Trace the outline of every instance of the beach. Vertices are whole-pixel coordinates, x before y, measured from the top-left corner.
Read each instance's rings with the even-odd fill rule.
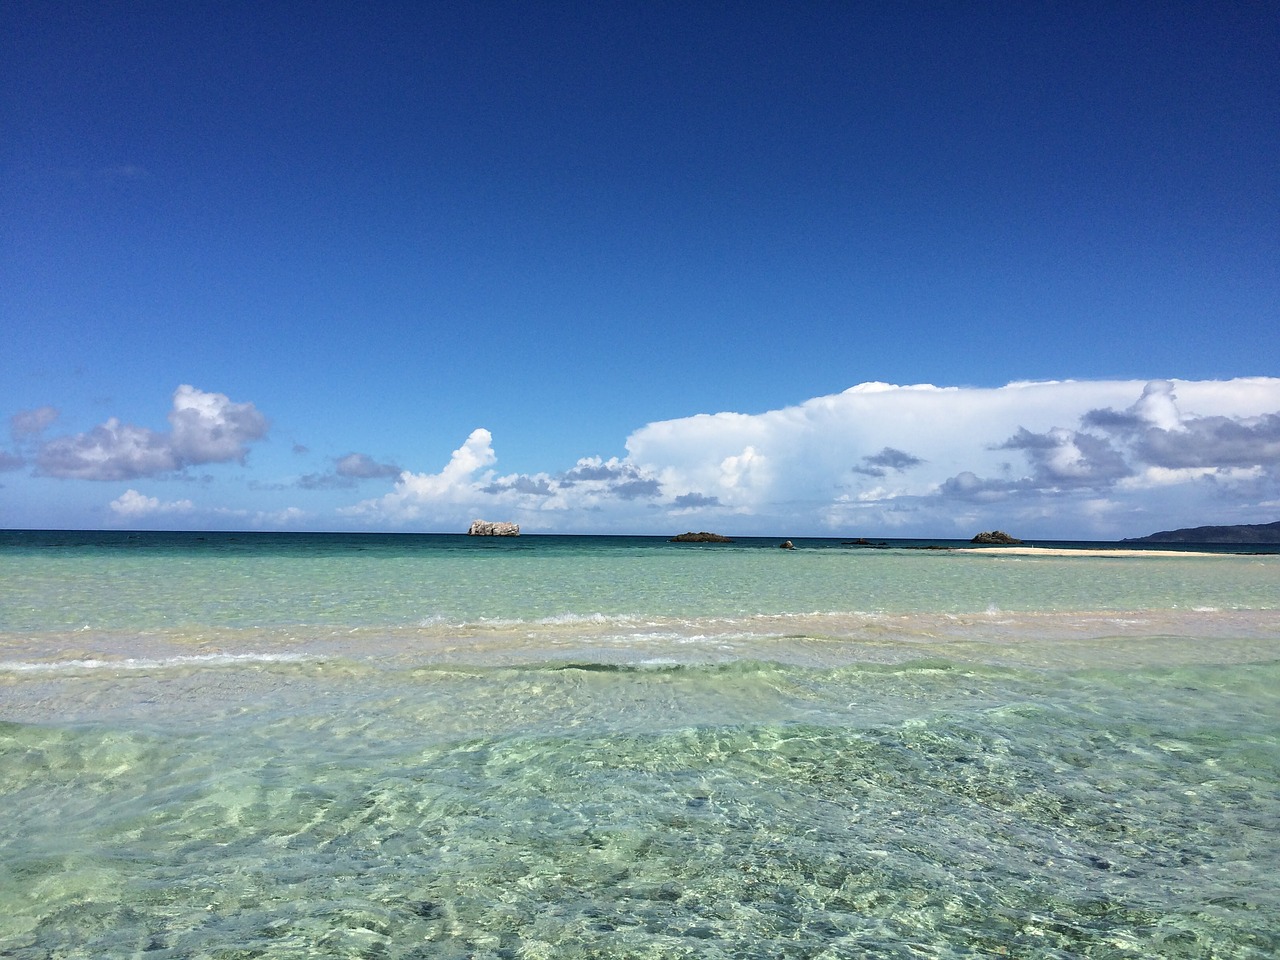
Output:
[[[1280,557],[1163,551],[1099,550],[850,550],[835,540],[673,545],[660,538],[68,534],[0,540],[0,955],[19,957],[883,957],[1058,956],[1269,957],[1280,951],[1280,838]]]

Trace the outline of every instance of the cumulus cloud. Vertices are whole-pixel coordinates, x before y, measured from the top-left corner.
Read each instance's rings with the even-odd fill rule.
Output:
[[[201,391],[184,384],[174,393],[172,409],[168,418],[171,425],[170,442],[175,455],[183,465],[235,461],[243,462],[248,452],[247,444],[265,437],[268,425],[265,417],[250,403],[233,403],[226,395]]]
[[[1083,432],[1055,427],[1038,435],[1021,426],[1014,436],[999,445],[997,449],[1022,451],[1031,466],[1031,474],[1022,485],[1033,488],[1050,489],[1104,486],[1130,475],[1132,469],[1121,454],[1106,438]]]
[[[556,527],[565,516],[593,513],[617,504],[649,502],[661,494],[662,486],[658,477],[620,459],[584,458],[562,473],[515,474],[499,476],[490,468],[497,460],[489,430],[478,427],[452,455],[448,464],[438,474],[402,472],[393,490],[382,497],[370,499],[339,511],[346,515],[395,524],[419,521],[453,527],[471,518],[502,512],[504,516],[542,514],[546,525]]]
[[[440,473],[401,473],[392,492],[347,509],[349,514],[380,522],[453,525],[477,516],[512,518],[532,529],[601,529],[665,532],[673,519],[696,513],[706,529],[714,523],[738,533],[876,533],[925,536],[968,535],[988,526],[1015,527],[1026,536],[1114,536],[1214,520],[1252,522],[1280,497],[1280,378],[1250,378],[1227,381],[1086,381],[1018,382],[994,389],[872,383],[762,414],[719,413],[651,423],[630,434],[624,458],[585,458],[560,473],[497,475],[492,468],[497,459],[489,431],[476,429]]]
[[[352,516],[365,517],[402,524],[422,517],[459,516],[458,509],[481,503],[487,498],[482,489],[492,484],[492,472],[485,469],[495,461],[491,434],[485,428],[476,428],[462,446],[454,450],[448,463],[438,474],[402,471],[393,490],[382,497],[367,500],[339,512]]]
[[[1077,502],[1089,523],[1101,523],[1103,514],[1142,506],[1134,495],[1158,484],[1143,479],[1150,468],[1204,468],[1219,486],[1242,483],[1241,468],[1254,468],[1275,484],[1280,458],[1280,379],[1255,378],[1221,382],[1072,381],[1012,384],[992,389],[864,384],[792,407],[752,416],[724,413],[649,424],[628,439],[628,461],[661,477],[667,489],[695,489],[742,514],[772,519],[820,515],[827,527],[913,525],[936,532],[954,522],[968,523],[982,505],[1001,505],[1029,517],[1039,517],[1052,503],[1070,525],[1069,504]],[[1130,503],[1115,498],[1122,491]]]
[[[164,502],[155,497],[143,495],[135,489],[131,488],[109,504],[110,509],[122,518],[138,518],[158,514],[185,513],[194,510],[194,503],[188,499]]]
[[[175,391],[169,416],[170,430],[161,432],[127,424],[114,417],[85,433],[55,438],[41,445],[35,458],[38,472],[49,477],[117,481],[170,474],[190,466],[221,462],[244,462],[250,443],[266,436],[268,420],[250,403],[234,403],[224,394],[205,392],[184,384]]]

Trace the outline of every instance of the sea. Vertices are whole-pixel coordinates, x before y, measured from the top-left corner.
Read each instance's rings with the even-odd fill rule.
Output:
[[[0,958],[980,958],[1272,958],[1280,955],[1280,562],[1276,546],[1202,547],[1174,557],[1136,546],[1117,558],[1065,543],[1067,556],[971,551],[963,543],[792,538],[697,544],[642,537],[0,531]]]

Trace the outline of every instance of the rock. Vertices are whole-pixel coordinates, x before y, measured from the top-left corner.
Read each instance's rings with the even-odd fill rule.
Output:
[[[703,531],[701,532],[687,532],[674,537],[668,542],[698,542],[721,543],[731,543],[735,541],[719,534]]]
[[[795,548],[793,542],[789,540],[785,540],[780,546],[782,549],[789,550],[794,550]]]
[[[982,532],[975,536],[970,542],[974,544],[1003,545],[1012,545],[1021,544],[1022,541],[1000,530]]]
[[[520,532],[519,525],[511,522],[494,522],[477,519],[473,521],[467,533],[472,536],[518,536]]]
[[[849,541],[842,541],[841,545],[846,546],[863,548],[886,549],[888,546],[887,542],[872,542],[862,537],[860,537],[855,540]]]

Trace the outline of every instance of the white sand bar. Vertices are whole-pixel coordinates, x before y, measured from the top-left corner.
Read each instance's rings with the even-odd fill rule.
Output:
[[[1028,556],[1083,557],[1153,558],[1184,557],[1237,557],[1241,554],[1214,552],[1144,549],[1043,548],[1039,547],[1010,545],[1012,546],[980,546],[955,548],[966,552]]]

